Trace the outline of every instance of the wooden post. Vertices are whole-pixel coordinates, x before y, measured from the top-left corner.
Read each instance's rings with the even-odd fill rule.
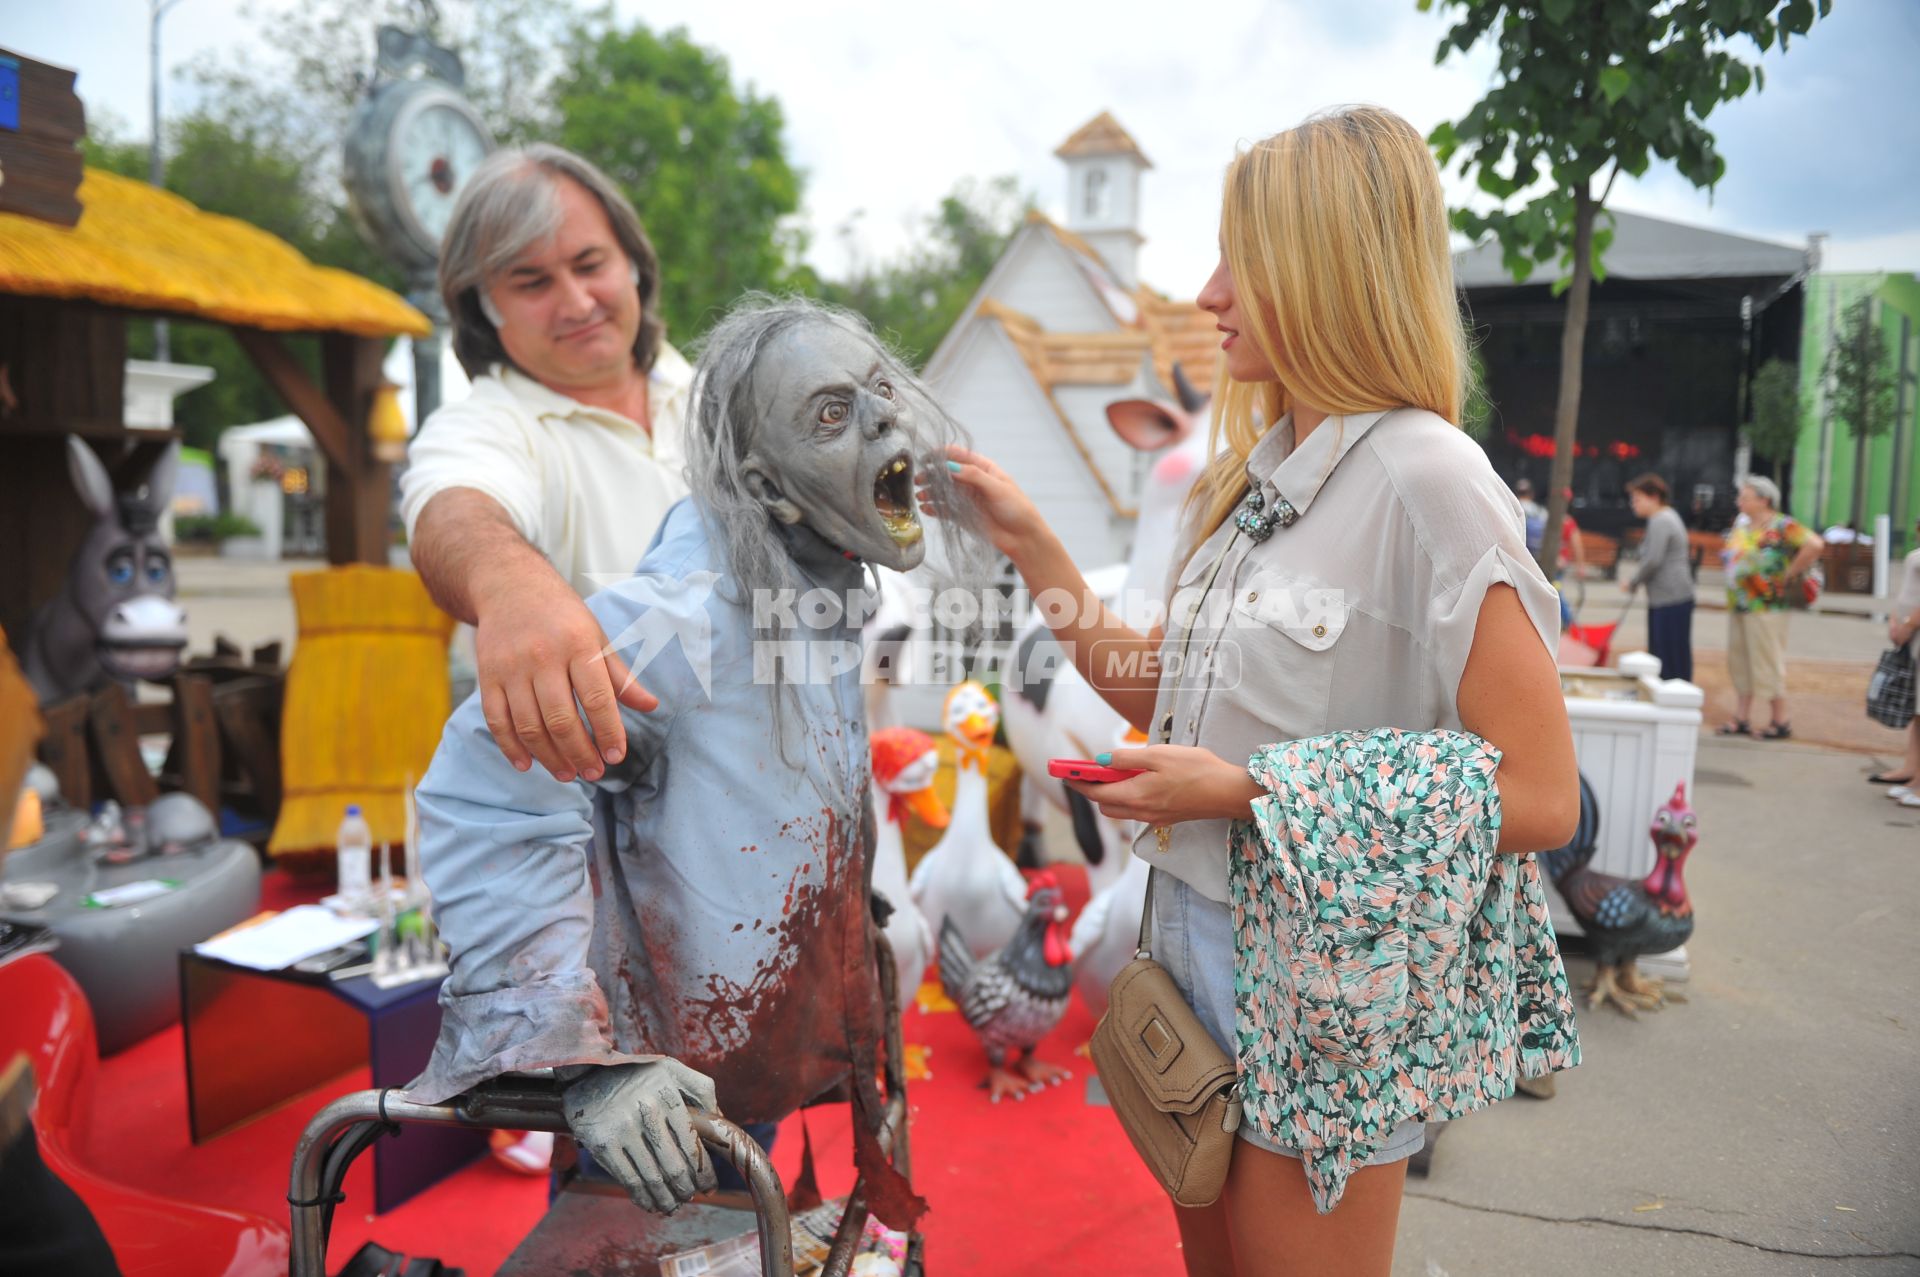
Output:
[[[54,772],[62,799],[69,805],[81,811],[90,811],[93,797],[93,771],[87,736],[90,701],[84,694],[43,708],[46,732],[40,746],[40,759]]]
[[[375,458],[366,428],[374,391],[381,379],[382,341],[335,333],[322,334],[322,378],[318,386],[278,338],[266,332],[238,327],[232,329],[238,341],[286,402],[308,427],[326,458],[325,525],[329,562],[388,564],[391,482],[389,466]]]
[[[388,564],[392,502],[390,466],[375,457],[367,427],[374,392],[381,380],[382,344],[377,340],[330,333],[322,337],[323,377],[327,398],[347,425],[345,454],[339,459],[329,457],[325,515],[329,561],[335,564],[358,563]]]
[[[222,770],[220,733],[214,709],[212,680],[204,675],[178,674],[172,679],[174,698],[172,726],[180,768],[179,782],[183,790],[199,800],[217,817],[221,803],[220,783]]]

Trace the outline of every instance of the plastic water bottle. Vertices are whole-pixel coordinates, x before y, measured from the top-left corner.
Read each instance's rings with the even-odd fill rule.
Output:
[[[371,833],[358,804],[349,804],[337,834],[337,862],[338,892],[347,901],[356,905],[364,903],[371,895]]]

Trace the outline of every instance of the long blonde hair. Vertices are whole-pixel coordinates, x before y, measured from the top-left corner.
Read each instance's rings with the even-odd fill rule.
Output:
[[[1244,326],[1241,339],[1254,341],[1278,376],[1275,383],[1237,383],[1221,375],[1216,390],[1211,463],[1188,499],[1195,543],[1226,519],[1245,489],[1245,461],[1265,430],[1299,400],[1337,415],[1406,406],[1423,408],[1457,424],[1470,375],[1463,321],[1455,293],[1446,209],[1437,168],[1424,139],[1400,116],[1378,107],[1354,106],[1322,113],[1250,147],[1231,162],[1224,181],[1221,240]]]

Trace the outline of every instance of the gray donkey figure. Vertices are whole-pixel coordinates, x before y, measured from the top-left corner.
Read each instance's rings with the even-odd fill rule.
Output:
[[[130,492],[116,493],[106,469],[92,449],[76,436],[68,436],[68,463],[73,485],[97,522],[70,562],[65,590],[38,610],[28,628],[23,651],[24,672],[43,705],[100,689],[110,681],[163,680],[174,672],[187,642],[186,613],[174,600],[175,583],[170,554],[157,526],[172,496],[177,449],[165,450],[142,482]]]

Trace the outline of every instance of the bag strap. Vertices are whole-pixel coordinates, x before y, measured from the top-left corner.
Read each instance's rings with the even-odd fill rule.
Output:
[[[1135,959],[1148,959],[1152,958],[1151,945],[1151,934],[1155,877],[1159,871],[1150,864],[1148,881],[1143,902],[1142,916]]]
[[[1237,526],[1212,563],[1205,585],[1201,586],[1201,602],[1196,605],[1196,618],[1189,618],[1183,636],[1181,650],[1181,664],[1183,669],[1186,655],[1190,648],[1194,621],[1197,617],[1197,611],[1211,591],[1227,556],[1241,534]],[[1151,936],[1152,906],[1155,878],[1159,871],[1150,862],[1149,873],[1135,958],[1151,958]],[[1169,743],[1171,724],[1170,711],[1159,726],[1160,744]]]

